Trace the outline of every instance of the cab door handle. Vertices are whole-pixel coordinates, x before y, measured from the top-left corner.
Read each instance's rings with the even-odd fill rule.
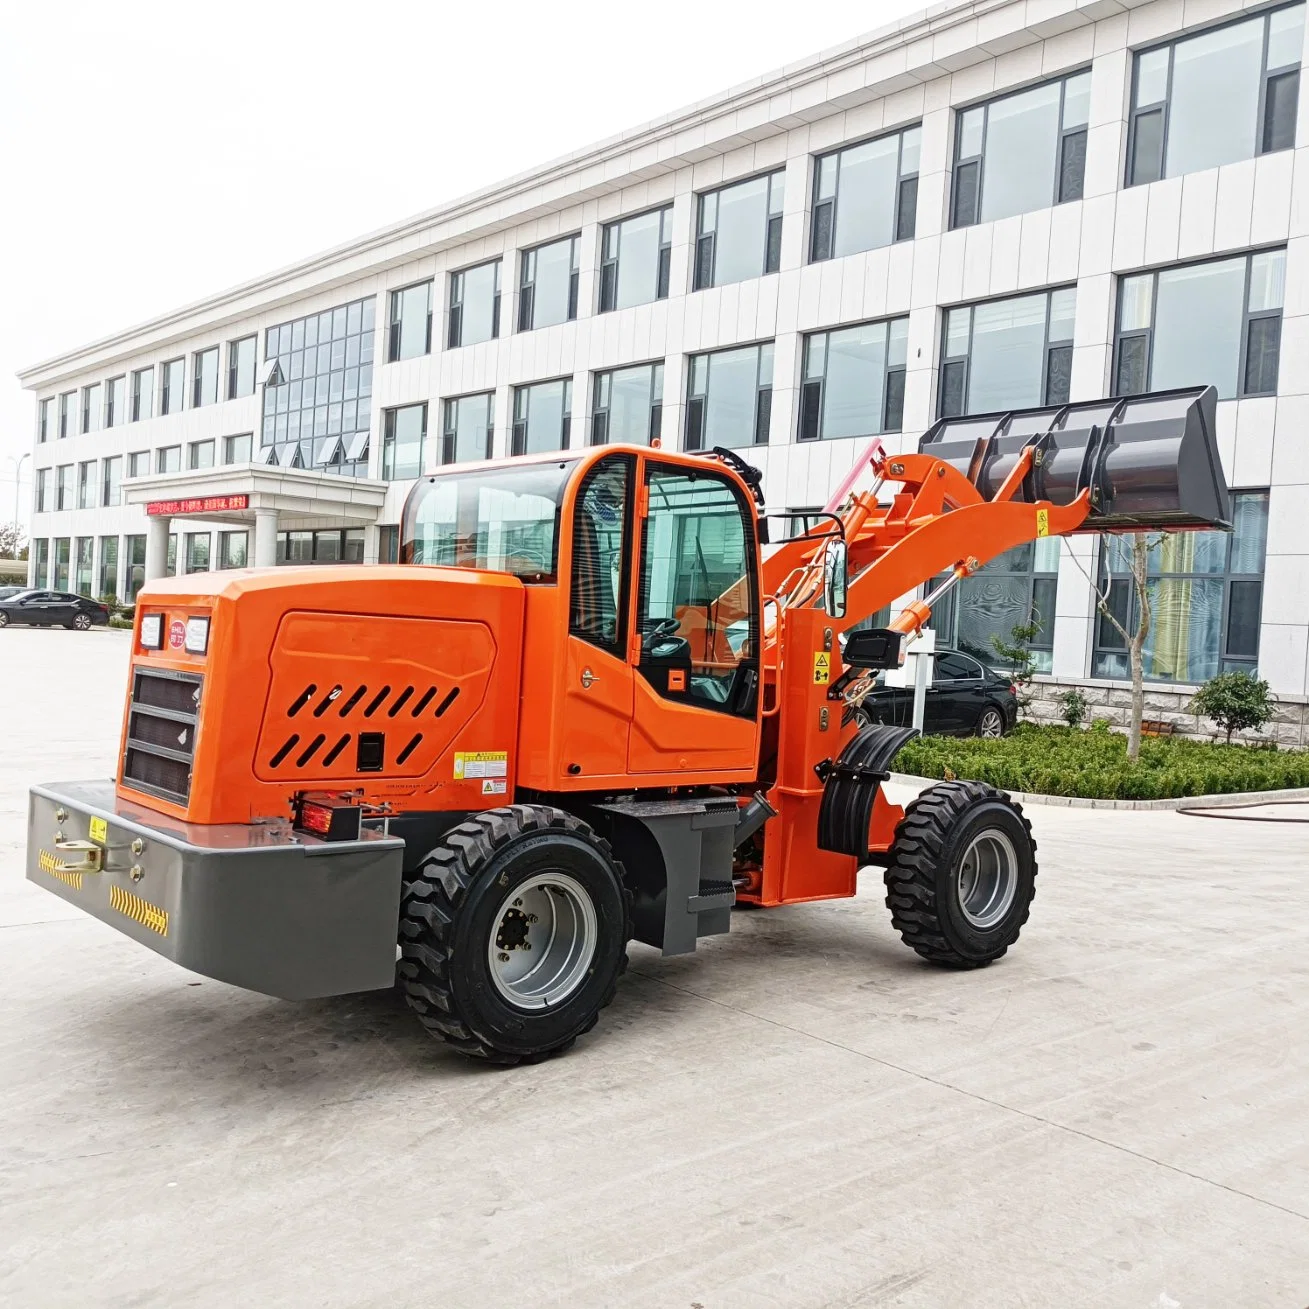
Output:
[[[589,667],[583,669],[580,678],[581,684],[584,689],[589,689],[592,685],[600,680],[592,671]]]

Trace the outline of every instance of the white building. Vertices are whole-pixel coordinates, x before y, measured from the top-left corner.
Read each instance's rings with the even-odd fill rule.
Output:
[[[1175,537],[1155,553],[1160,579],[1149,667],[1160,709],[1180,707],[1186,688],[1225,667],[1258,667],[1288,707],[1304,703],[1309,655],[1309,539],[1296,525],[1309,504],[1309,114],[1298,95],[1305,5],[1258,5],[1226,0],[966,0],[933,9],[476,194],[24,371],[37,402],[32,583],[125,595],[166,565],[179,570],[289,560],[394,558],[401,505],[415,475],[444,462],[660,433],[665,446],[735,445],[763,470],[771,508],[818,507],[872,432],[907,450],[936,417],[1202,382],[1218,385],[1221,451],[1235,506],[1235,533]],[[1021,552],[961,586],[957,606],[938,615],[947,640],[983,651],[1034,605],[1045,621],[1043,663],[1057,679],[1112,685],[1126,667],[1108,624],[1096,620],[1089,575],[1109,566],[1091,537]],[[1298,738],[1303,711],[1295,707],[1280,733]]]

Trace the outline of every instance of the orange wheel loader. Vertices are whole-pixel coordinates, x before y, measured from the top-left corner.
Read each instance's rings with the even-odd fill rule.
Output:
[[[248,989],[292,999],[400,986],[425,1027],[470,1056],[511,1065],[567,1050],[613,998],[632,937],[673,956],[728,928],[735,903],[766,907],[854,895],[860,866],[882,866],[892,921],[908,945],[934,964],[969,970],[1002,957],[1028,917],[1037,868],[1029,824],[1007,795],[972,781],[937,783],[902,810],[881,789],[909,729],[862,725],[853,710],[880,669],[895,668],[942,590],[1008,549],[1049,534],[1224,527],[1230,514],[1215,442],[1215,391],[1204,388],[937,422],[912,454],[888,455],[875,439],[808,531],[770,547],[758,473],[736,452],[605,446],[446,468],[416,484],[404,509],[400,565],[222,571],[151,582],[138,598],[116,780],[41,785],[31,790],[27,877],[188,969]],[[898,604],[888,628],[869,628],[871,616]],[[941,574],[947,581],[922,600],[918,589]]]

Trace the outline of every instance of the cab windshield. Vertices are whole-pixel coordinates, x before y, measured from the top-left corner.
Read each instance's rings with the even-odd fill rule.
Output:
[[[564,489],[574,468],[574,460],[441,474],[423,479],[412,489],[403,512],[401,562],[442,565],[507,572],[531,582],[554,582],[557,578],[558,528]]]

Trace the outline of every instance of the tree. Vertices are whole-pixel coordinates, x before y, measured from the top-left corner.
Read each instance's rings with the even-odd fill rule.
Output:
[[[1226,735],[1226,743],[1230,745],[1234,732],[1249,729],[1258,730],[1268,722],[1273,713],[1268,681],[1256,678],[1243,670],[1218,675],[1206,682],[1192,699],[1190,707],[1192,711],[1215,722]]]
[[[992,635],[991,642],[995,651],[1010,667],[1010,677],[1013,684],[1018,707],[1023,711],[1030,706],[1033,697],[1025,692],[1032,680],[1035,670],[1035,662],[1030,643],[1041,633],[1042,625],[1039,616],[1034,609],[1028,623],[1012,625],[1010,632],[1010,638],[1007,642],[999,635]]]
[[[18,523],[0,524],[0,559],[8,559],[15,560],[27,558],[26,536],[22,528]]]

